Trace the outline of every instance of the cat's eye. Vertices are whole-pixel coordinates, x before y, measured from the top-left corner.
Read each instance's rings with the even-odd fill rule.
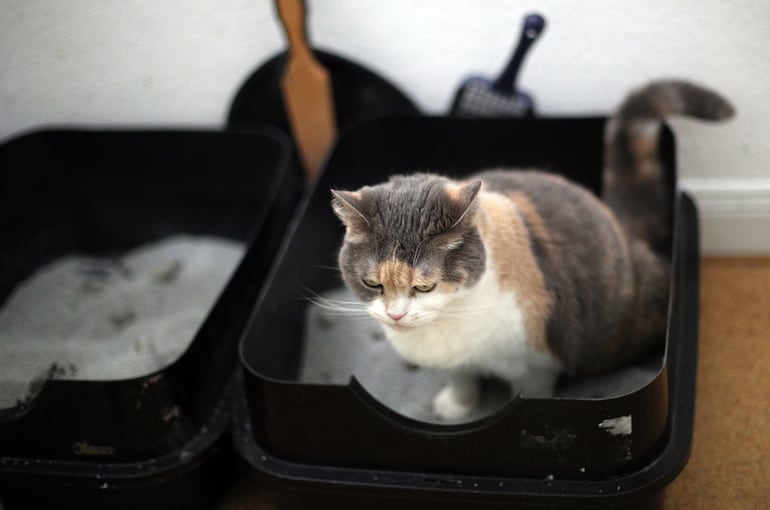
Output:
[[[414,289],[419,292],[426,293],[431,291],[435,289],[436,285],[435,281],[431,283],[419,285],[414,286]]]
[[[369,278],[362,278],[362,283],[367,287],[373,289],[381,289],[382,285],[377,281]]]

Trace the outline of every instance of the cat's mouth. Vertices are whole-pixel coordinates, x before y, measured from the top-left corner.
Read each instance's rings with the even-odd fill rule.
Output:
[[[385,324],[389,326],[392,328],[398,331],[407,331],[412,329],[416,326],[414,325],[409,325],[396,322],[389,322]]]

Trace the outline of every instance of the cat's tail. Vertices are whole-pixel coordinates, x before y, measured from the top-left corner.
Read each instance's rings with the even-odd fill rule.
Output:
[[[676,114],[712,121],[727,119],[734,114],[734,109],[728,101],[715,92],[686,81],[669,80],[653,82],[642,88],[631,93],[608,122],[605,133],[605,160],[603,176],[603,193],[605,201],[615,214],[628,236],[647,242],[656,251],[665,247],[668,241],[671,197],[666,194],[666,185],[659,157],[658,145],[661,122],[669,115]]]

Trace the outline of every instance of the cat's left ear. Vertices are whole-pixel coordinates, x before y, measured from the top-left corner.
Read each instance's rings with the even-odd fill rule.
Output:
[[[363,211],[363,194],[359,191],[354,192],[338,190],[330,190],[333,196],[332,201],[332,206],[335,213],[342,221],[352,234],[361,234],[368,231],[370,224]]]
[[[448,191],[449,198],[452,203],[452,207],[455,212],[455,220],[451,228],[453,228],[465,220],[472,221],[477,205],[476,198],[482,185],[482,180],[476,180],[460,186],[450,188]]]

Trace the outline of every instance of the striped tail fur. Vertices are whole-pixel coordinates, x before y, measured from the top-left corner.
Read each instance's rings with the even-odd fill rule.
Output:
[[[605,164],[603,174],[604,200],[613,211],[629,237],[647,242],[653,250],[660,251],[667,245],[670,231],[669,221],[670,197],[666,195],[666,187],[658,152],[658,141],[661,124],[669,115],[676,114],[712,121],[727,119],[734,114],[734,110],[728,101],[715,92],[686,81],[668,80],[653,82],[631,93],[608,122],[605,134]]]

